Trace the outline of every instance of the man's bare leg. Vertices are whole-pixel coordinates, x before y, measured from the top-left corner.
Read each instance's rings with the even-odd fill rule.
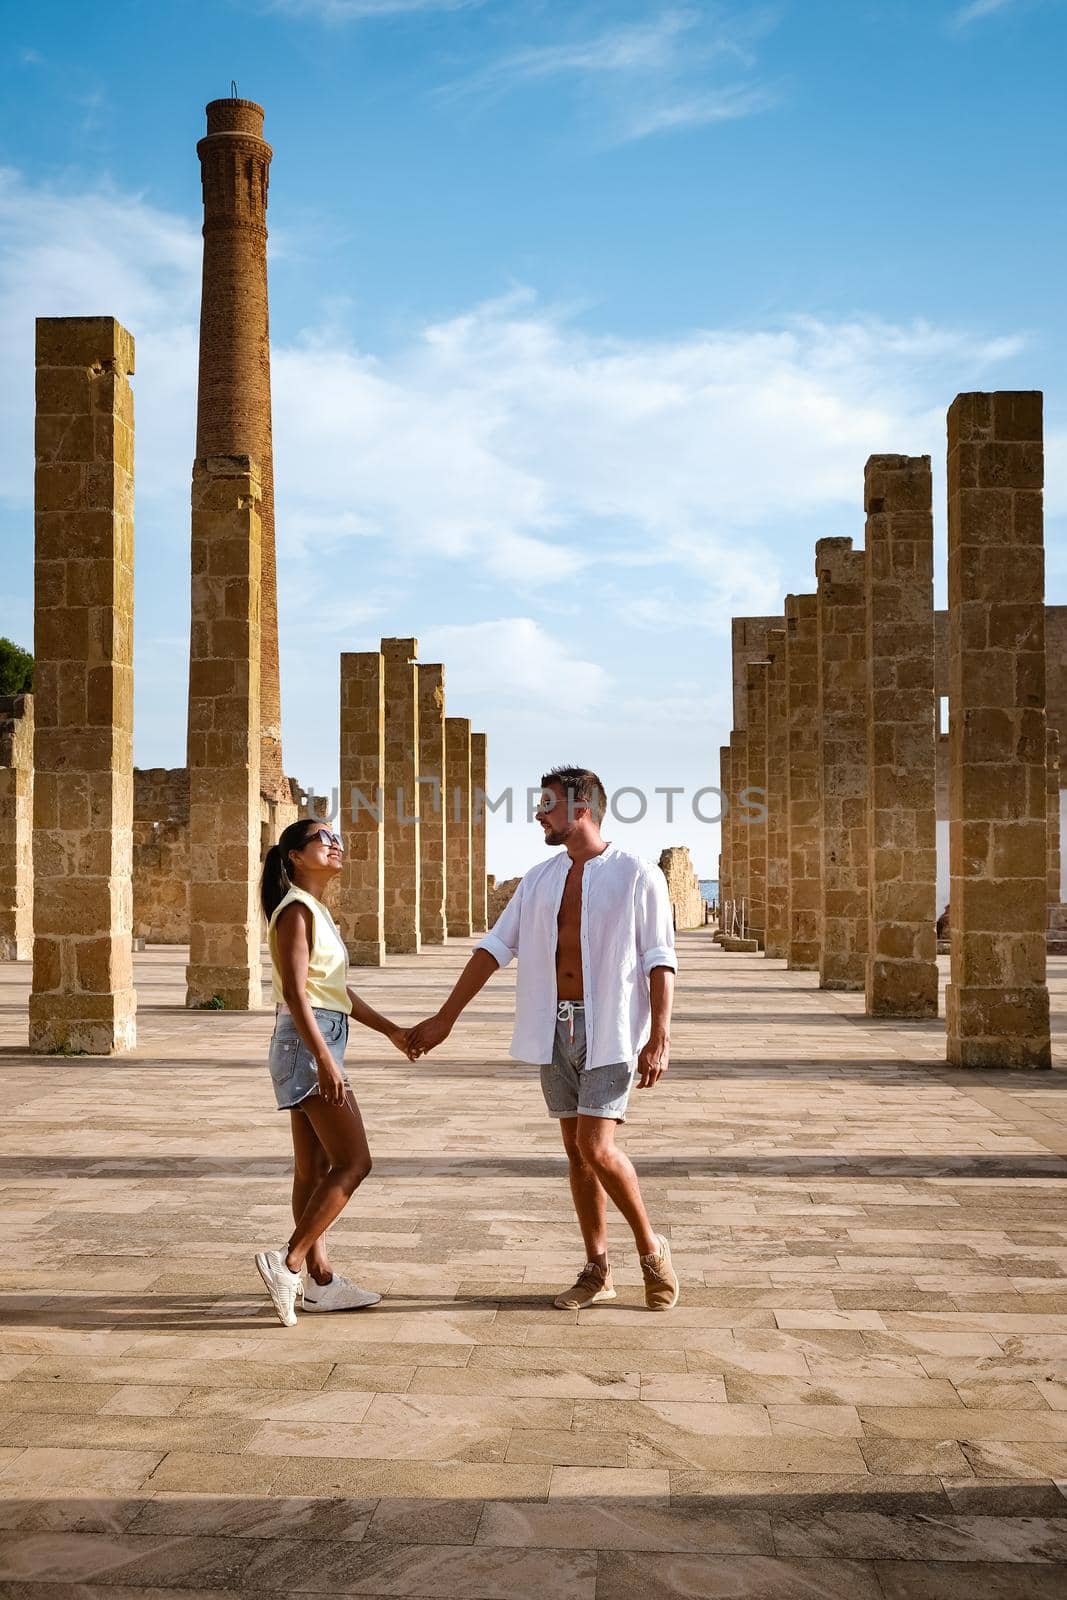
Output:
[[[641,1194],[637,1174],[631,1161],[615,1144],[616,1123],[614,1119],[579,1114],[576,1120],[575,1145],[582,1167],[589,1169],[602,1193],[606,1193],[630,1226],[640,1255],[651,1255],[660,1249],[660,1240],[651,1227]],[[571,1161],[571,1179],[576,1208],[579,1204],[574,1175],[575,1163]],[[603,1241],[606,1249],[606,1214],[602,1213]],[[606,1264],[606,1256],[599,1258],[590,1255],[589,1259],[597,1259]],[[579,1219],[585,1238],[585,1227],[579,1210]],[[587,1190],[582,1184],[583,1199]]]
[[[607,1195],[594,1169],[587,1161],[579,1147],[578,1136],[579,1117],[560,1118],[560,1126],[569,1166],[569,1178],[573,1202],[586,1250],[586,1259],[607,1268]]]

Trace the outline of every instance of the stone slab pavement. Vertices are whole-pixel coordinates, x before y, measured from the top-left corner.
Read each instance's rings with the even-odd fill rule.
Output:
[[[814,978],[758,956],[726,955],[700,930],[679,937],[682,968],[669,1078],[636,1097],[625,1138],[684,1280],[681,1305],[666,1317],[645,1313],[633,1248],[618,1226],[612,1237],[620,1299],[579,1316],[548,1305],[582,1260],[554,1124],[544,1115],[535,1073],[508,1060],[512,972],[497,975],[445,1047],[416,1066],[380,1052],[378,1036],[354,1032],[349,1059],[377,1164],[330,1238],[336,1264],[387,1297],[371,1313],[310,1317],[284,1330],[267,1307],[251,1254],[288,1233],[288,1130],[273,1105],[264,1062],[270,1015],[183,1012],[184,949],[158,946],[136,957],[140,1048],[127,1059],[45,1058],[25,1054],[27,963],[0,966],[0,1068],[7,1114],[0,1135],[4,1246],[0,1292],[0,1595],[149,1597],[287,1592],[466,1600],[690,1596],[756,1600],[1050,1599],[1067,1591],[1067,959],[1052,961],[1058,1071],[1015,1076],[946,1071],[942,1025],[866,1021],[860,996],[818,993]],[[407,1021],[432,1010],[471,945],[456,941],[358,975],[370,1002]]]

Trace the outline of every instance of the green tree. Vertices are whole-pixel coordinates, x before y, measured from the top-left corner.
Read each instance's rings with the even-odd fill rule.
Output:
[[[0,695],[11,695],[30,692],[32,688],[33,670],[33,656],[8,638],[0,636]]]

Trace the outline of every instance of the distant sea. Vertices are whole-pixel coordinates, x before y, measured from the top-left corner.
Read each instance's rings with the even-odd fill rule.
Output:
[[[719,892],[719,887],[718,880],[707,879],[705,880],[699,880],[699,884],[702,896],[706,901],[713,902],[718,900]]]

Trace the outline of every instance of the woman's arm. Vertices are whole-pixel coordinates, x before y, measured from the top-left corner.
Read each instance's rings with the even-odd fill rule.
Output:
[[[403,1054],[408,1055],[408,1031],[376,1011],[360,998],[354,989],[348,987],[347,992],[352,1005],[352,1016],[359,1024],[385,1035]]]
[[[284,909],[275,924],[278,969],[284,999],[299,1035],[316,1062],[320,1092],[325,1103],[342,1104],[345,1097],[344,1080],[320,1032],[306,993],[311,943],[313,937],[312,914],[307,906],[297,902]]]

